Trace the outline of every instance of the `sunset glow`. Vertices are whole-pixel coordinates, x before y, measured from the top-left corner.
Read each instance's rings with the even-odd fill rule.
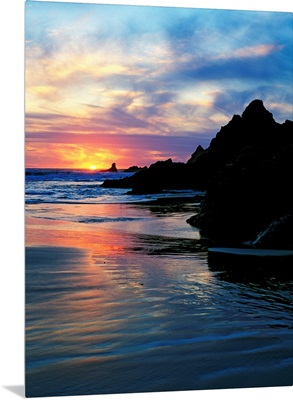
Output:
[[[261,98],[266,108],[272,111],[275,119],[279,122],[292,118],[292,14],[285,13],[213,10],[154,7],[118,6],[77,3],[39,2],[27,1],[26,7],[26,167],[84,168],[89,170],[109,168],[114,161],[118,168],[126,168],[132,165],[148,165],[152,162],[170,157],[175,161],[186,161],[200,143],[205,149],[218,130],[230,120],[232,115],[240,113],[252,99]]]

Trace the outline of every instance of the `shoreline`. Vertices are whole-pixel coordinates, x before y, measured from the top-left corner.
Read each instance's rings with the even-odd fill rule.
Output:
[[[29,204],[26,208],[26,245],[59,244],[65,244],[69,246],[93,247],[100,247],[102,252],[104,242],[106,247],[111,247],[111,239],[122,246],[125,240],[126,247],[132,239],[136,240],[137,236],[149,238],[156,237],[180,239],[199,239],[198,230],[187,224],[185,220],[197,210],[195,204],[178,200],[169,200],[139,203],[97,204],[41,204]]]
[[[52,245],[27,248],[26,284],[26,395],[33,396],[72,395],[78,392],[85,394],[103,394],[190,390],[284,386],[291,384],[292,366],[288,360],[288,348],[291,338],[288,330],[290,287],[287,282],[277,281],[253,281],[237,280],[233,275],[214,272],[209,267],[206,252],[201,251],[191,254],[184,251],[184,239],[177,240],[180,253],[174,253],[170,239],[153,237],[153,243],[139,236],[102,231],[106,236],[99,236],[98,242],[88,242],[98,236],[93,229],[93,237],[84,232],[88,247],[82,249],[82,242],[71,242],[71,248]],[[74,233],[66,229],[66,235]]]
[[[100,201],[96,203],[92,202],[80,201],[82,202],[74,201],[61,201],[55,202],[57,201],[48,202],[50,201],[34,202],[27,202],[24,204],[28,206],[31,205],[39,205],[41,206],[46,204],[55,205],[57,206],[58,204],[63,205],[69,204],[88,205],[117,205],[122,204],[129,205],[136,204],[134,205],[147,204],[156,204],[163,203],[161,204],[171,203],[169,204],[176,203],[184,203],[194,201],[198,203],[201,201],[204,195],[194,194],[188,196],[171,196],[158,197],[154,199],[148,199],[150,200],[145,199],[143,200],[119,202],[120,201],[114,202],[100,202]],[[132,196],[143,197],[143,195],[134,195]]]
[[[167,197],[164,197],[151,200],[144,200],[136,202],[130,202],[126,204],[136,204],[138,205],[143,204],[158,205],[173,204],[190,203],[197,204],[201,201],[203,196],[199,195],[194,195],[192,196]]]

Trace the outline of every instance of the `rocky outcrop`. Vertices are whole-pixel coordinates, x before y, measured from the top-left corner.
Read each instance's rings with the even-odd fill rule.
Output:
[[[132,189],[131,193],[134,194],[157,193],[165,189],[183,189],[192,186],[186,171],[186,165],[183,163],[175,163],[170,159],[163,161],[159,161],[153,164],[151,164],[149,168],[140,170],[132,176],[123,178],[118,180],[105,180],[102,186],[105,187],[128,188]]]
[[[136,166],[132,166],[124,170],[123,172],[132,173],[133,173],[137,172],[141,170],[146,170],[147,168],[147,166],[141,167],[139,167],[135,165]]]
[[[199,156],[201,156],[204,152],[205,151],[201,145],[199,145],[196,150],[191,156],[191,157],[187,162],[187,164],[191,164],[195,163]]]
[[[258,248],[267,248],[284,249],[293,250],[293,215],[287,215],[271,222],[269,226],[259,233],[257,237],[253,240],[244,243],[244,245],[251,247]]]
[[[157,193],[163,190],[181,190],[186,189],[205,190],[209,179],[216,169],[218,164],[218,160],[214,161],[209,155],[207,151],[200,146],[199,145],[196,151],[187,163],[173,162],[171,158],[164,161],[158,161],[147,168],[145,167],[134,174],[134,175],[116,180],[105,180],[101,187],[114,188],[128,188],[132,189],[131,193],[141,194],[148,193]]]
[[[213,164],[218,163],[218,167],[209,181],[206,194],[199,214],[189,219],[189,223],[200,228],[202,236],[227,245],[239,244],[254,239],[275,220],[293,213],[292,175],[293,171],[293,121],[287,121],[281,125],[275,122],[271,113],[267,111],[260,100],[254,100],[246,109],[241,116],[234,116],[228,124],[222,128],[208,148],[208,156],[213,158]],[[266,242],[269,247],[273,246],[273,240],[270,244]]]
[[[149,167],[135,173],[131,176],[118,180],[106,180],[102,186],[109,187],[130,188],[132,193],[140,194],[149,193],[155,193],[167,189],[194,189],[207,191],[199,213],[187,221],[191,224],[199,228],[203,237],[218,243],[240,246],[245,242],[252,241],[274,221],[293,214],[292,174],[293,170],[293,122],[287,120],[282,125],[275,121],[272,114],[264,106],[262,100],[254,100],[247,106],[242,115],[234,115],[228,124],[222,127],[206,150],[199,146],[186,163],[174,163],[171,159],[156,162]],[[259,245],[274,246],[272,242],[258,241]],[[279,239],[279,247],[281,242],[285,243],[284,239]]]
[[[118,171],[116,165],[116,163],[112,163],[111,167],[110,168],[105,170],[101,170],[100,172],[116,172]]]

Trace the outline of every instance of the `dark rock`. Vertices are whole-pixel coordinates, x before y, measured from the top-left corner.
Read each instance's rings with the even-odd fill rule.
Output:
[[[129,177],[127,177],[117,180],[105,180],[101,187],[131,188],[133,193],[137,194],[156,193],[166,189],[183,189],[192,187],[192,182],[188,173],[187,170],[186,164],[182,163],[173,163],[171,159],[167,159],[166,161],[159,161],[153,164],[151,164],[149,168],[141,170]]]
[[[280,218],[271,222],[269,226],[259,233],[257,237],[253,240],[244,243],[244,245],[257,248],[262,248],[289,249],[293,249],[293,215],[288,215]]]
[[[260,134],[265,132],[263,128],[267,128],[271,129],[273,125],[277,125],[273,118],[273,114],[268,111],[264,106],[262,101],[258,99],[254,100],[247,106],[242,115],[242,119],[246,126],[252,126],[259,129]],[[269,134],[269,132],[265,133]]]
[[[287,120],[282,124],[275,122],[271,113],[266,110],[261,100],[254,100],[247,106],[242,115],[234,115],[229,123],[222,127],[205,151],[200,145],[186,163],[174,163],[171,159],[156,162],[149,167],[138,171],[131,176],[118,180],[106,180],[102,186],[106,187],[129,188],[132,194],[156,193],[163,190],[174,189],[194,189],[206,191],[199,213],[188,220],[190,224],[199,228],[203,237],[212,242],[240,246],[245,242],[253,240],[274,221],[286,215],[293,215],[292,175],[293,171],[293,122]],[[275,247],[272,239],[269,246]],[[276,242],[275,246],[281,245]]]
[[[199,214],[189,219],[189,223],[200,228],[202,235],[218,242],[231,245],[250,240],[255,237],[275,219],[293,213],[292,177],[293,167],[293,121],[287,121],[282,125],[275,122],[271,114],[264,107],[260,100],[255,100],[247,107],[242,116],[234,116],[230,122],[219,131],[207,150],[207,156],[211,158],[209,166],[211,173],[205,197]]]
[[[116,172],[118,171],[116,167],[116,163],[112,163],[112,164],[111,168],[104,170],[99,171],[101,172]]]
[[[204,153],[204,150],[202,146],[200,145],[199,145],[196,150],[191,156],[191,157],[187,162],[187,164],[191,164],[196,162],[195,161],[199,158],[198,157]]]
[[[129,173],[134,172],[132,173],[138,172],[138,171],[147,169],[147,166],[141,167],[136,166],[133,166],[129,167],[130,168],[124,170],[124,172],[131,172]]]

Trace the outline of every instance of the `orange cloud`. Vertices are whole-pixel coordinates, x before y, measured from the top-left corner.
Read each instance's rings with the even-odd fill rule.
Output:
[[[227,59],[248,58],[261,57],[269,55],[271,53],[282,49],[284,46],[279,45],[267,44],[260,44],[262,45],[252,46],[242,47],[242,48],[234,50],[231,54],[231,52],[227,52],[226,54],[222,54],[216,57],[216,59]]]

